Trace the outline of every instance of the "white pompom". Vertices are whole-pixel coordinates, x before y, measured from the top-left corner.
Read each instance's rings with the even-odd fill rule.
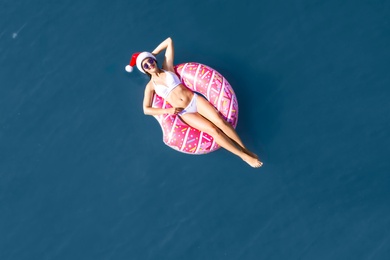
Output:
[[[133,67],[129,65],[128,64],[125,68],[126,71],[130,73],[131,72],[133,71]]]

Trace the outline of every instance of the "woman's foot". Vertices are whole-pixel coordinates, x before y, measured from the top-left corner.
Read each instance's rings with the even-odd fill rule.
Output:
[[[243,157],[241,158],[252,167],[254,168],[258,168],[262,166],[263,164],[258,158],[254,157],[251,156],[245,153]]]

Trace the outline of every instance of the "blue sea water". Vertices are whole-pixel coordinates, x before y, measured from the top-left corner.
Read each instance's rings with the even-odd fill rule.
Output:
[[[0,256],[1,260],[44,259],[326,259],[390,259],[390,165],[389,158],[390,136],[390,0],[363,0],[231,1],[157,1],[153,0],[139,1],[52,1],[0,0]],[[163,144],[158,122],[142,113],[143,88],[147,80],[140,72],[126,73],[124,67],[134,52],[152,49],[169,35],[175,40],[175,63],[194,61],[214,67],[227,78],[237,94],[240,110],[237,131],[249,148],[258,153],[265,166],[253,170],[233,155],[221,149],[208,155],[194,156],[179,153]]]

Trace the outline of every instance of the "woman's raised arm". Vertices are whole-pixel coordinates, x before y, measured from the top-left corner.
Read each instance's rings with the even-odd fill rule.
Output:
[[[152,52],[153,55],[157,55],[158,54],[165,49],[165,56],[164,61],[162,67],[163,69],[168,70],[174,72],[174,63],[173,65],[174,59],[174,45],[172,39],[169,37],[166,39],[157,46]]]

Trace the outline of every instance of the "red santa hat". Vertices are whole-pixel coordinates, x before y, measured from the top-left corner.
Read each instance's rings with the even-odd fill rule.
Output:
[[[147,58],[152,58],[155,60],[156,60],[155,56],[152,54],[148,52],[136,52],[138,53],[134,53],[130,61],[129,65],[126,66],[125,69],[127,72],[131,72],[133,71],[133,67],[136,65],[138,69],[139,70],[143,73],[145,74],[145,72],[142,67],[142,61]]]

